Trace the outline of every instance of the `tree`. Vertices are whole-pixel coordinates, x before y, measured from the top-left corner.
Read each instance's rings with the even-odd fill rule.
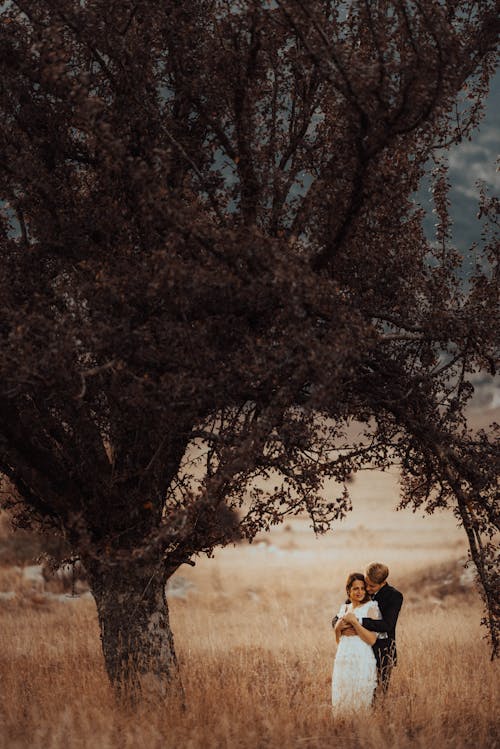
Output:
[[[249,538],[292,513],[308,512],[315,531],[322,532],[349,509],[346,478],[364,465],[402,465],[403,502],[427,509],[451,505],[465,528],[485,597],[493,649],[498,650],[499,594],[495,587],[493,538],[500,525],[494,499],[497,450],[491,433],[472,433],[463,412],[471,393],[470,374],[482,369],[494,370],[498,260],[493,239],[495,199],[483,195],[484,235],[476,270],[464,285],[460,277],[462,259],[452,244],[443,149],[467,137],[478,122],[493,67],[498,25],[494,0],[403,0],[341,3],[324,0],[141,2],[21,0],[3,5],[1,118],[2,278],[0,425],[0,469],[10,484],[7,501],[21,525],[38,525],[63,535],[84,564],[97,605],[106,667],[118,693],[134,694],[142,686],[166,688],[177,669],[164,591],[167,578],[181,565],[239,537]],[[430,161],[434,159],[435,242],[424,238],[421,209],[412,197]],[[344,433],[351,419],[366,423],[365,438],[352,445]],[[339,498],[324,497],[323,481],[332,478],[339,482]]]

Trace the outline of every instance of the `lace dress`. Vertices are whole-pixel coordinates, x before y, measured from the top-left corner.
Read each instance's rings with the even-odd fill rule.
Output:
[[[340,637],[334,661],[332,683],[332,704],[334,709],[340,711],[351,711],[371,707],[377,680],[376,660],[372,647],[357,635]],[[342,604],[338,614],[339,618],[352,611],[360,622],[364,616],[375,619],[382,619],[377,602],[371,600],[353,609],[351,604]]]

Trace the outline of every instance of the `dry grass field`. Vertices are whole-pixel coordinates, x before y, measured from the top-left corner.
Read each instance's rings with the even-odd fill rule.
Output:
[[[254,544],[220,550],[213,559],[200,559],[195,568],[181,568],[169,601],[186,698],[185,711],[176,702],[144,707],[126,715],[114,705],[101,659],[95,608],[91,597],[51,599],[23,588],[17,571],[0,568],[0,591],[13,590],[17,595],[0,600],[0,746],[12,749],[126,749],[181,749],[320,748],[445,747],[484,749],[499,746],[498,718],[500,714],[499,663],[491,663],[481,620],[481,603],[459,561],[465,557],[465,540],[449,514],[428,518],[390,511],[395,489],[395,476],[369,473],[353,485],[354,513],[336,532],[316,540],[304,520],[297,520]],[[342,587],[347,573],[375,559],[381,559],[391,567],[391,579],[406,595],[398,626],[399,665],[394,673],[388,700],[371,714],[344,719],[331,713],[330,682],[335,645],[329,620],[343,599]]]

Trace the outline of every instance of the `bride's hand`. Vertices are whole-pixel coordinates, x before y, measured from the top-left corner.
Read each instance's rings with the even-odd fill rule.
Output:
[[[341,617],[338,621],[336,625],[336,630],[337,628],[341,636],[347,635],[345,636],[352,636],[356,634],[355,630],[352,625],[346,621],[345,617]]]
[[[351,612],[348,612],[343,618],[343,622],[351,626],[354,626],[356,622],[357,624],[357,619],[355,615]]]

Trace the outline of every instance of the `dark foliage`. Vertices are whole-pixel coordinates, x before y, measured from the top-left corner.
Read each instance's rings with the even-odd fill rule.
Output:
[[[494,535],[500,527],[495,497],[498,454],[493,432],[471,433],[463,412],[471,393],[470,373],[496,369],[498,260],[494,233],[497,201],[482,196],[482,262],[464,288],[459,272],[462,259],[451,244],[444,148],[469,136],[479,120],[495,60],[498,20],[494,0],[380,0],[343,3],[326,0],[111,2],[107,0],[22,0],[5,4],[1,13],[0,197],[4,202],[1,221],[0,469],[11,481],[10,501],[21,525],[38,523],[61,532],[90,568],[103,566],[160,565],[166,577],[192,557],[241,536],[249,538],[292,513],[307,512],[316,531],[323,531],[350,507],[344,481],[363,465],[402,465],[404,503],[429,510],[451,505],[466,530],[485,596],[493,647],[498,648],[499,591],[495,586]],[[436,242],[424,239],[421,211],[411,198],[433,158]],[[365,438],[353,445],[344,434],[351,419],[367,423]],[[324,479],[339,481],[339,497],[324,497]]]

